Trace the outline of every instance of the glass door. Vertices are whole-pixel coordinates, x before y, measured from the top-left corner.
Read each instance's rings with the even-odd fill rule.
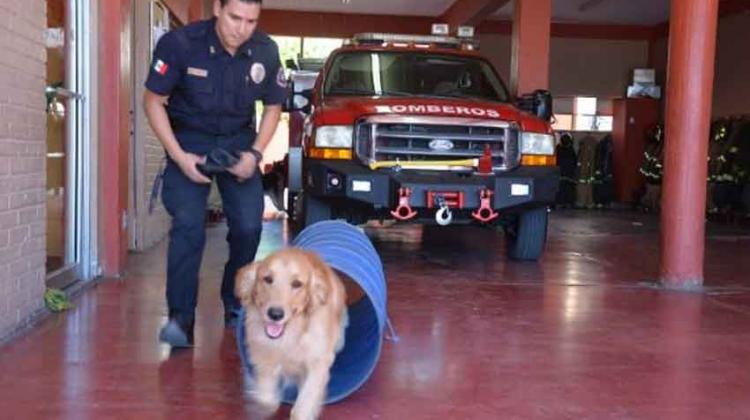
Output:
[[[46,162],[47,170],[46,188],[47,194],[47,221],[46,268],[48,285],[55,287],[64,287],[81,277],[82,238],[88,231],[83,224],[83,208],[85,164],[84,142],[85,134],[83,106],[85,97],[80,93],[85,86],[85,72],[81,71],[85,56],[83,47],[76,35],[80,32],[84,10],[84,0],[46,0],[47,14],[47,27],[45,33],[47,57],[46,86],[45,92],[47,100]]]

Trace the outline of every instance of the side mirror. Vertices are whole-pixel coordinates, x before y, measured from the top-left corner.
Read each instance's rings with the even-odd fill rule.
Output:
[[[307,89],[293,95],[292,99],[293,103],[293,111],[300,111],[304,113],[310,113],[312,106],[313,89]]]
[[[289,93],[282,109],[286,112],[302,112],[308,114],[311,110],[313,93],[312,89],[307,89],[296,93],[294,83],[289,83]]]
[[[523,95],[518,100],[518,104],[519,108],[549,122],[552,116],[552,106],[553,100],[550,92],[545,90],[537,90],[532,93]]]
[[[287,59],[285,62],[285,67],[291,70],[299,70],[299,68],[295,60],[293,59]]]

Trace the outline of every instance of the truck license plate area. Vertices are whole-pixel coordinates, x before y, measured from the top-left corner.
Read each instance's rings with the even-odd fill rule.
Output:
[[[464,194],[460,191],[456,192],[426,191],[426,202],[427,208],[431,209],[439,206],[435,204],[439,201],[438,197],[442,197],[446,205],[450,208],[457,208],[461,209],[464,208]]]

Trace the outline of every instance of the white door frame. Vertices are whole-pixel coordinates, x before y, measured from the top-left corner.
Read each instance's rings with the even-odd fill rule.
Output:
[[[47,274],[47,283],[56,287],[64,287],[77,280],[91,280],[100,274],[97,249],[98,245],[96,224],[97,204],[96,162],[97,150],[90,133],[95,132],[96,120],[91,99],[96,98],[95,62],[91,57],[91,52],[96,50],[95,45],[97,25],[91,25],[94,21],[96,0],[66,0],[66,76],[65,89],[58,89],[58,94],[67,100],[66,143],[66,154],[67,158],[66,181],[65,259],[63,268]]]

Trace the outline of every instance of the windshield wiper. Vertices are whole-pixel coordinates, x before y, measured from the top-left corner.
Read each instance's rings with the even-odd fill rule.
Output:
[[[358,89],[350,88],[337,88],[331,89],[328,93],[328,95],[345,94],[359,95],[374,96],[387,96],[410,97],[416,97],[423,96],[425,95],[416,94],[411,92],[393,91],[387,91],[380,93],[374,91]]]
[[[484,99],[484,98],[476,95],[468,94],[457,88],[455,88],[444,92],[431,94],[432,96],[448,98],[467,98]]]
[[[384,91],[381,96],[402,96],[406,97],[413,96],[421,96],[421,95],[410,92],[396,91]]]
[[[339,94],[346,95],[356,95],[373,96],[377,96],[376,92],[369,90],[364,89],[348,88],[333,88],[326,93],[329,95],[335,95]]]
[[[389,91],[383,92],[383,96],[404,96],[408,97],[431,98],[460,98],[464,99],[485,100],[493,100],[485,97],[465,93],[457,89],[453,89],[443,93],[418,93],[398,91]]]

